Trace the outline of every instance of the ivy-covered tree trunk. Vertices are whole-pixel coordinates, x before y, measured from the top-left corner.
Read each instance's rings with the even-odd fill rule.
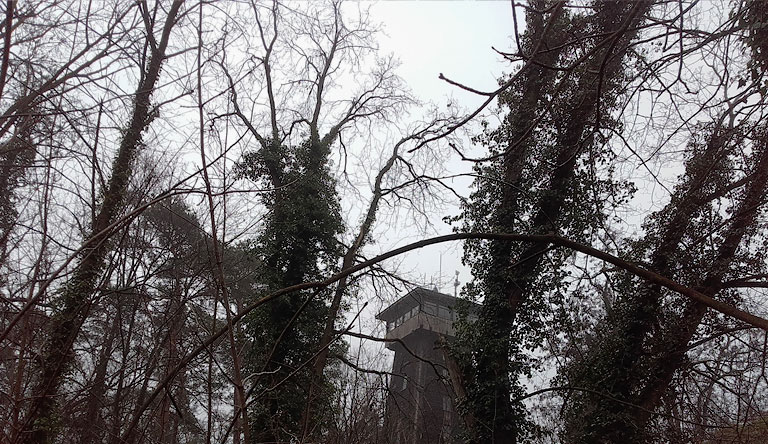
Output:
[[[473,195],[473,203],[465,213],[470,229],[529,233],[566,232],[590,222],[561,224],[565,205],[571,205],[566,211],[569,218],[579,217],[574,195],[587,185],[574,183],[579,160],[593,143],[594,133],[604,122],[595,121],[599,115],[609,115],[618,84],[625,76],[624,57],[652,2],[609,2],[599,1],[593,5],[595,15],[570,19],[587,21],[574,26],[591,41],[590,56],[578,62],[563,44],[575,33],[567,24],[568,20],[550,16],[549,20],[561,21],[545,33],[542,13],[531,12],[528,16],[529,32],[526,38],[529,50],[536,47],[538,39],[543,39],[538,49],[543,53],[523,74],[519,87],[512,88],[508,98],[501,102],[513,108],[508,118],[485,142],[498,147],[502,161],[482,172],[492,177],[502,171],[501,180],[478,183],[479,190]],[[536,243],[516,247],[500,241],[487,244],[470,243],[464,259],[472,261],[477,280],[468,291],[484,298],[478,321],[466,333],[470,336],[472,357],[464,356],[462,361],[469,388],[466,406],[477,419],[487,424],[472,432],[476,439],[488,439],[498,443],[514,443],[525,433],[525,408],[513,399],[523,391],[517,380],[528,372],[523,350],[535,347],[540,339],[540,317],[547,305],[540,297],[530,298],[542,273],[541,264],[550,244]],[[575,63],[566,74],[557,73],[551,67],[569,61]],[[540,128],[542,119],[555,128],[554,134]],[[534,12],[547,10],[548,2],[536,2]],[[489,209],[493,215],[490,227],[484,220]],[[541,162],[541,158],[549,158],[551,162]]]
[[[269,188],[261,197],[267,213],[260,233],[251,245],[251,253],[260,266],[254,275],[252,298],[289,286],[326,277],[338,268],[342,250],[339,238],[344,228],[335,180],[331,171],[332,148],[344,130],[357,134],[356,123],[387,118],[410,99],[399,90],[399,81],[388,63],[378,64],[366,78],[355,78],[358,87],[341,92],[348,100],[330,100],[327,96],[338,87],[337,75],[365,59],[361,55],[375,52],[369,40],[373,33],[364,17],[347,21],[338,2],[312,4],[307,14],[274,0],[270,5],[253,6],[253,19],[261,49],[256,46],[249,48],[261,63],[252,76],[264,85],[263,103],[251,91],[239,90],[235,78],[225,71],[231,88],[234,113],[257,144],[257,149],[246,154],[240,165],[243,175]],[[343,289],[334,295],[327,289],[287,294],[256,309],[247,318],[247,334],[251,352],[245,367],[252,373],[250,395],[253,438],[259,442],[321,439],[328,410],[325,403],[332,397],[334,388],[328,382],[326,347],[331,347],[331,356],[338,353],[343,346],[330,341],[342,305]],[[309,85],[306,94],[282,88],[280,84]],[[250,97],[254,109],[264,109],[264,115],[257,118],[258,112],[244,113]],[[272,51],[279,47],[291,49],[280,54]]]
[[[626,423],[639,383],[646,375],[649,343],[658,340],[653,337],[662,318],[662,302],[668,292],[660,286],[643,282],[637,283],[636,278],[626,277],[620,288],[626,291],[613,305],[612,312],[599,327],[585,355],[570,364],[565,373],[569,385],[585,389],[566,394],[566,430],[564,436],[569,442],[609,442],[638,439],[640,430]],[[713,128],[701,127],[705,140],[693,140],[688,147],[695,153],[686,164],[685,178],[666,207],[654,215],[645,226],[649,232],[636,255],[643,257],[642,249],[648,247],[652,249],[648,268],[661,275],[683,282],[691,282],[693,272],[686,272],[679,262],[686,262],[685,255],[680,249],[683,242],[698,235],[702,227],[692,221],[697,220],[710,206],[711,202],[727,193],[730,165],[727,159],[737,146],[734,142],[734,133],[718,125]],[[696,265],[687,260],[689,269]]]
[[[63,377],[73,358],[73,345],[94,301],[97,283],[104,267],[104,262],[109,250],[110,227],[118,217],[124,201],[130,180],[133,161],[142,145],[142,134],[152,120],[152,107],[150,101],[159,77],[170,35],[183,1],[177,0],[171,5],[163,27],[161,39],[150,46],[151,55],[135,94],[133,111],[112,167],[112,175],[104,194],[104,200],[92,227],[89,242],[82,251],[80,261],[57,301],[58,310],[51,319],[48,328],[49,333],[39,361],[39,378],[32,392],[32,402],[26,418],[26,424],[16,441],[42,444],[51,442],[56,435],[57,426],[55,397]]]
[[[765,195],[768,190],[768,132],[763,127],[758,135],[755,159],[755,164],[751,180],[742,199],[734,209],[732,218],[709,272],[697,287],[701,293],[713,297],[719,294],[723,289],[723,283],[731,271],[732,265],[738,258],[739,247],[747,235],[748,231],[752,229],[758,213],[765,204]],[[643,408],[636,411],[631,421],[641,431],[647,423],[669,385],[675,372],[685,363],[684,359],[690,342],[707,312],[707,307],[698,302],[690,301],[686,305],[682,315],[677,319],[671,319],[662,335],[664,347],[657,347],[656,353],[650,365],[647,380],[640,391],[636,403]]]
[[[528,52],[533,62],[520,76],[518,92],[502,97],[502,103],[514,107],[505,120],[504,139],[497,142],[504,147],[499,167],[502,171],[501,202],[492,216],[490,231],[513,232],[520,227],[524,207],[521,194],[525,179],[523,175],[534,142],[530,134],[535,130],[538,115],[546,105],[546,98],[551,89],[557,74],[555,70],[548,68],[557,64],[567,30],[564,26],[552,26],[549,32],[545,32],[547,21],[543,12],[554,2],[538,1],[531,5],[537,12],[527,13],[527,31],[524,51]],[[509,277],[507,269],[515,253],[512,245],[507,242],[489,242],[490,267],[483,275],[483,304],[479,316],[484,327],[478,338],[481,347],[476,368],[470,370],[469,380],[472,384],[470,400],[473,406],[470,417],[480,418],[482,424],[486,418],[494,418],[489,438],[498,443],[516,442],[520,417],[519,406],[509,402],[515,383],[510,380],[510,374],[517,373],[509,359],[513,346],[510,334],[514,328],[515,309],[504,293]],[[471,430],[471,434],[479,439],[485,435],[481,430]],[[559,17],[551,16],[548,20],[565,21]],[[487,216],[478,214],[480,221]]]
[[[328,169],[329,144],[319,140],[314,143],[310,141],[296,148],[283,147],[283,159],[296,155],[296,163],[283,162],[284,168],[280,173],[286,185],[274,191],[268,199],[268,220],[253,252],[262,259],[263,266],[258,280],[272,290],[320,278],[323,272],[333,269],[338,255],[337,238],[342,228],[339,204],[333,180]],[[252,366],[259,368],[262,376],[258,376],[255,392],[260,398],[253,408],[253,435],[256,442],[282,442],[301,432],[301,418],[312,373],[310,362],[315,351],[316,339],[321,337],[328,311],[326,293],[300,292],[278,299],[256,311],[249,319],[251,334],[255,340]]]
[[[566,400],[566,430],[564,436],[569,442],[639,442],[649,437],[647,427],[668,388],[676,371],[684,365],[688,347],[707,311],[705,306],[694,301],[673,299],[676,304],[684,304],[684,309],[664,308],[661,302],[670,295],[659,286],[642,283],[634,293],[635,280],[627,279],[623,294],[598,330],[587,355],[573,362],[566,371],[569,385],[588,390],[568,394]],[[685,284],[713,298],[721,292],[724,279],[737,259],[739,246],[754,223],[768,182],[768,158],[765,127],[756,132],[752,169],[743,179],[731,180],[734,168],[732,157],[739,157],[743,150],[744,134],[725,125],[729,115],[728,111],[716,123],[705,126],[688,146],[694,153],[686,164],[685,180],[672,196],[670,204],[650,218],[645,227],[649,232],[639,248],[651,248],[649,269]],[[712,221],[708,213],[716,213],[713,203],[746,184],[746,188],[722,237],[719,247],[710,255],[700,247],[696,252],[686,251],[705,232],[711,229]],[[762,6],[753,5],[749,13],[757,22],[765,22]],[[756,56],[768,49],[768,40],[753,37],[749,43],[765,46],[754,51]],[[700,133],[709,137],[702,144]],[[754,17],[756,10],[764,17]]]
[[[747,175],[750,179],[741,198],[731,211],[732,215],[727,229],[722,235],[722,241],[708,272],[696,288],[701,292],[712,297],[722,292],[725,280],[732,271],[734,262],[738,261],[741,244],[749,239],[749,233],[753,230],[759,213],[765,206],[765,196],[768,191],[768,129],[765,124],[753,129],[750,137],[753,142],[752,168]],[[663,395],[667,390],[676,371],[684,364],[688,346],[707,312],[706,306],[689,300],[679,319],[672,319],[666,324],[661,336],[664,347],[658,347],[649,368],[648,377],[637,398],[637,404],[643,408],[635,412],[632,421],[638,428],[643,429],[652,417],[651,413],[658,406]],[[762,1],[750,1],[745,6],[745,16],[744,23],[748,29],[746,41],[752,52],[752,76],[764,82],[768,65],[768,10]]]

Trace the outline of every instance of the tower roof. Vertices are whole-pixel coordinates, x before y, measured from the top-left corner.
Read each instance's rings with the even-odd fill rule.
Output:
[[[427,301],[434,302],[452,308],[458,303],[459,299],[455,297],[433,290],[425,289],[427,288],[417,287],[412,290],[387,307],[375,316],[377,319],[385,321],[392,321],[398,318],[402,313],[406,312],[415,306],[418,306]]]

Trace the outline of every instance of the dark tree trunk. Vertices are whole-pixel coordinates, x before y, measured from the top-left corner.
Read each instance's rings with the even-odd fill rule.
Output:
[[[710,271],[697,290],[713,298],[722,288],[724,279],[730,270],[730,266],[736,258],[738,248],[748,231],[753,225],[759,210],[765,205],[765,195],[768,190],[768,138],[764,128],[757,143],[758,160],[752,172],[753,176],[743,198],[737,207]],[[664,336],[664,347],[654,358],[649,379],[640,392],[636,403],[644,408],[636,413],[633,419],[638,429],[643,429],[651,417],[651,413],[659,404],[675,373],[683,364],[688,345],[707,311],[703,304],[695,302],[688,302],[683,315],[668,326]]]
[[[99,357],[95,369],[92,383],[92,387],[88,395],[85,414],[82,419],[80,432],[81,440],[84,444],[95,444],[100,443],[102,437],[106,431],[106,426],[100,414],[100,411],[104,403],[104,396],[106,392],[106,378],[109,361],[114,348],[113,343],[121,326],[120,321],[120,317],[115,316],[111,326],[99,353]]]
[[[557,232],[563,206],[570,194],[578,160],[585,146],[591,143],[592,133],[600,123],[595,121],[602,97],[611,93],[617,78],[623,74],[623,59],[636,32],[636,27],[644,18],[652,3],[647,1],[634,3],[622,2],[598,2],[596,22],[600,31],[613,36],[609,43],[597,48],[585,67],[577,67],[578,73],[574,82],[574,92],[567,102],[559,105],[567,117],[554,143],[556,155],[555,166],[549,177],[547,189],[535,206],[529,230],[534,233]],[[487,291],[480,315],[480,319],[491,319],[492,323],[484,320],[485,331],[481,334],[494,345],[487,350],[478,351],[475,379],[478,385],[490,384],[493,388],[484,395],[484,411],[475,412],[476,417],[494,417],[491,436],[495,443],[515,443],[519,432],[515,426],[510,377],[514,363],[509,360],[513,347],[510,336],[522,319],[520,311],[538,274],[541,263],[550,244],[543,242],[529,244],[517,255],[508,243],[495,242],[490,245],[491,265],[485,284]],[[504,158],[503,168],[505,181],[501,204],[496,212],[494,230],[512,232],[517,228],[515,220],[521,216],[518,205],[520,175],[528,159],[526,135],[534,125],[545,82],[555,76],[538,62],[526,78],[522,102],[517,104],[510,120],[512,131],[509,141],[510,148]],[[551,63],[557,59],[557,54],[547,53]]]

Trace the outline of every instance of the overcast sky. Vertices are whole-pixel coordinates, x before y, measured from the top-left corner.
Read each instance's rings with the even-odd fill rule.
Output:
[[[382,50],[394,53],[402,62],[399,73],[420,97],[438,101],[452,94],[466,106],[482,102],[477,97],[459,90],[437,79],[440,72],[455,80],[472,85],[481,90],[493,90],[505,66],[492,47],[503,50],[510,47],[513,23],[510,2],[496,1],[383,1],[374,3],[371,11],[374,20],[383,23],[386,35],[380,39]]]

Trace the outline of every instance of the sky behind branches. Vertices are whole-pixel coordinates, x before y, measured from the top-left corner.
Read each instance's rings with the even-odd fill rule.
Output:
[[[453,80],[482,91],[491,91],[497,88],[499,77],[511,68],[493,48],[506,52],[513,44],[513,21],[511,3],[503,1],[382,1],[371,4],[371,19],[383,25],[383,33],[378,37],[383,53],[391,53],[402,63],[397,71],[418,99],[444,107],[449,103],[468,111],[480,105],[486,98],[462,90],[439,79],[440,73]],[[462,250],[459,243],[416,252],[405,259],[403,270],[413,269],[427,281],[442,282],[440,291],[453,294],[454,271],[461,271],[459,278],[463,285],[469,278],[468,269],[460,265]],[[455,160],[446,167],[450,171],[469,172],[472,165]],[[470,180],[454,180],[462,195],[467,195],[466,188]],[[434,227],[446,234],[451,229],[438,219]],[[403,238],[399,236],[380,248],[403,243]],[[458,206],[450,209],[452,215],[458,213]]]

